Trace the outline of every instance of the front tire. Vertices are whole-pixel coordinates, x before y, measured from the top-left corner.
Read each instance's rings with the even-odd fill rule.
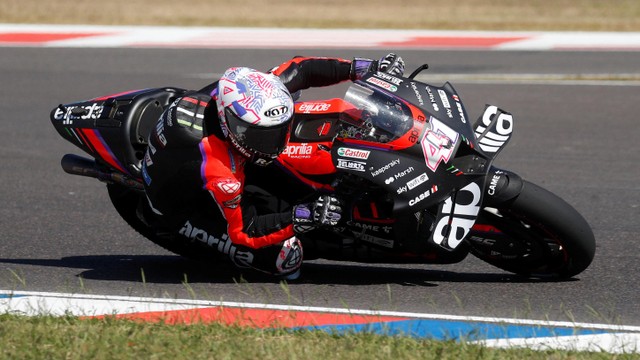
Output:
[[[570,278],[584,271],[591,263],[595,254],[595,240],[592,230],[584,218],[570,205],[552,193],[530,182],[523,181],[523,188],[517,197],[491,208],[483,208],[469,237],[470,250],[472,254],[486,262],[502,269],[521,275],[535,277]]]

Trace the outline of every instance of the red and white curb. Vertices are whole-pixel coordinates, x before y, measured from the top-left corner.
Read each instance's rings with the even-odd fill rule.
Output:
[[[191,48],[373,48],[404,49],[471,49],[494,50],[583,50],[606,51],[640,51],[640,32],[505,32],[475,31],[395,30],[347,29],[246,28],[115,26],[13,24],[0,24],[0,46],[55,47],[82,47]]]
[[[214,301],[75,294],[11,291],[0,291],[0,312],[27,316],[48,315],[56,316],[71,315],[86,318],[100,318],[106,316],[141,321],[189,324],[194,323],[218,323],[259,328],[304,328],[317,330],[345,332],[356,331],[369,331],[384,334],[436,339],[451,339],[481,344],[493,347],[527,347],[535,349],[558,349],[580,351],[601,351],[611,353],[640,353],[640,327],[615,325],[517,319],[463,316],[368,310]]]

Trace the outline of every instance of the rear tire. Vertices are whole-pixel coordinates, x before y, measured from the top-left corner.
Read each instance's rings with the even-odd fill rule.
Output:
[[[570,205],[552,193],[530,182],[523,181],[523,188],[517,197],[491,208],[483,208],[469,237],[470,251],[477,257],[488,263],[505,270],[522,275],[536,277],[567,278],[577,275],[586,269],[594,258],[596,245],[592,230],[584,218]]]
[[[219,261],[224,257],[214,249],[198,242],[191,241],[185,238],[166,233],[160,234],[143,222],[137,214],[141,201],[146,201],[142,192],[131,190],[121,185],[115,184],[108,184],[107,187],[109,196],[113,205],[123,220],[137,232],[154,243],[175,254],[191,259],[204,262]]]

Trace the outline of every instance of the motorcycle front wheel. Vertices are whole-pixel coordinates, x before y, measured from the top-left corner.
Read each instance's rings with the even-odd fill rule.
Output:
[[[584,271],[593,260],[596,248],[594,235],[587,221],[570,205],[554,194],[528,181],[523,181],[524,185],[518,196],[493,207],[483,208],[468,238],[471,253],[486,262],[504,270],[529,277],[554,278],[570,278]]]

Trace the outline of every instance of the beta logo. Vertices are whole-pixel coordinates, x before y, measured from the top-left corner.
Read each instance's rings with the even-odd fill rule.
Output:
[[[239,191],[240,187],[241,187],[241,183],[235,180],[229,179],[224,179],[217,182],[216,185],[223,193],[230,194],[234,194]]]

